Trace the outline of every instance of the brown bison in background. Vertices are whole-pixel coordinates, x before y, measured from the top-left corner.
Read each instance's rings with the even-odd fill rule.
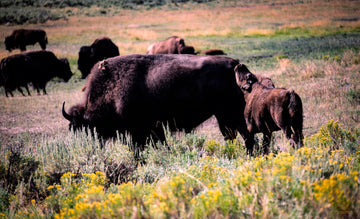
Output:
[[[203,50],[200,52],[201,54],[210,55],[226,55],[226,54],[223,50],[217,49],[206,49],[208,50]]]
[[[123,133],[130,133],[133,139],[141,151],[149,136],[156,140],[165,141],[163,125],[168,125],[171,130],[184,130],[188,132],[215,114],[222,134],[227,139],[235,139],[238,130],[244,139],[249,153],[251,153],[254,139],[250,138],[246,125],[243,112],[245,105],[242,91],[236,83],[234,69],[238,62],[230,58],[221,57],[183,55],[138,55],[134,54],[110,58],[96,64],[89,75],[83,101],[72,107],[66,112],[63,105],[62,112],[64,117],[70,121],[70,128],[75,130],[85,126],[91,129],[95,128],[99,135],[105,138],[116,137],[116,132]]]
[[[78,68],[81,72],[82,76],[83,79],[87,77],[87,76],[90,72],[92,67],[99,61],[103,60],[107,58],[118,56],[120,55],[118,47],[107,37],[102,37],[104,38],[99,38],[94,41],[90,46],[82,46],[79,51]]]
[[[20,48],[21,51],[26,51],[26,45],[33,45],[38,42],[43,50],[47,49],[46,48],[46,45],[48,42],[47,36],[45,31],[43,30],[37,29],[31,30],[33,29],[17,29],[19,30],[14,30],[11,35],[6,37],[5,40],[5,45],[6,49],[10,52],[15,49]]]
[[[7,97],[9,92],[11,96],[13,96],[12,91],[17,89],[24,95],[22,91],[21,87],[25,87],[29,96],[28,83],[32,83],[33,86],[37,91],[39,95],[40,93],[39,89],[42,89],[44,94],[46,94],[45,86],[48,81],[55,77],[60,77],[66,82],[71,78],[72,74],[69,64],[68,60],[66,58],[62,59],[58,59],[52,52],[46,51],[38,51],[34,52],[31,52],[13,55],[3,59],[1,61],[0,67],[1,71],[0,80],[5,88],[5,93]]]
[[[291,89],[278,88],[268,87],[260,84],[256,76],[249,71],[245,65],[240,64],[235,67],[236,81],[243,91],[246,103],[245,112],[245,117],[248,129],[252,138],[253,138],[255,133],[263,133],[263,150],[266,155],[269,151],[269,145],[271,141],[272,133],[273,132],[281,129],[289,140],[291,145],[294,147],[295,145],[302,146],[303,135],[302,131],[303,127],[303,113],[302,102],[299,96]]]
[[[181,51],[184,46],[185,48],[185,44],[184,39],[181,38],[176,36],[172,36],[165,40],[158,42],[154,43],[148,47],[147,52],[147,54],[181,54]]]

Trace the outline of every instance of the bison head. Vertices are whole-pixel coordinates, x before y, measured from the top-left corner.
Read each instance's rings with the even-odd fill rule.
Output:
[[[62,107],[62,116],[70,122],[69,126],[69,130],[72,130],[77,131],[75,130],[80,130],[84,127],[89,127],[89,126],[88,122],[84,119],[85,107],[84,107],[80,105],[76,105],[70,108],[69,112],[68,114],[65,110],[65,102],[64,100]]]
[[[5,43],[6,51],[7,49],[10,53],[14,48],[15,50],[15,45],[14,38],[13,36],[9,36],[5,38]]]
[[[69,63],[67,58],[61,58],[63,59],[59,59],[59,60],[61,64],[61,71],[62,73],[61,78],[66,82],[72,77],[73,73],[71,71]]]
[[[82,75],[82,79],[85,79],[89,73],[90,73],[91,69],[96,62],[96,61],[94,58],[94,52],[92,47],[88,46],[83,46],[80,48],[79,55],[78,64],[78,68],[80,71]]]
[[[258,80],[256,76],[249,71],[247,67],[243,64],[238,64],[235,68],[234,70],[235,72],[236,81],[238,85],[241,89],[246,91],[251,92],[252,84],[256,83]]]

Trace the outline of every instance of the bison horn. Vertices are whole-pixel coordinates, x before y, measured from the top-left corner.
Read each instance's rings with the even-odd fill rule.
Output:
[[[62,114],[64,118],[70,121],[71,121],[72,117],[68,114],[66,112],[64,108],[65,106],[65,102],[64,100],[62,107]]]

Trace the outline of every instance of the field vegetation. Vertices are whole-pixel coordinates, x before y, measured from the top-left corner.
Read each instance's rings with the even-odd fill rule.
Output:
[[[0,59],[21,51],[7,52],[3,40],[16,28],[41,28],[47,32],[49,41],[47,49],[59,56],[68,58],[74,75],[67,84],[56,79],[47,84],[48,95],[38,95],[31,89],[32,96],[23,97],[18,91],[13,98],[6,98],[4,88],[0,89],[0,218],[114,218],[226,218],[295,218],[299,217],[322,218],[358,218],[360,214],[360,53],[360,1],[314,0],[289,2],[284,0],[230,1],[120,1],[47,1],[0,1]],[[144,162],[138,163],[133,156],[133,145],[129,136],[121,136],[101,146],[101,138],[86,136],[86,130],[75,133],[68,132],[68,123],[61,115],[61,105],[64,100],[68,106],[78,103],[82,97],[81,87],[86,84],[77,68],[78,52],[81,46],[91,44],[96,37],[108,36],[118,45],[121,55],[146,52],[147,45],[173,35],[183,37],[186,44],[194,46],[197,51],[212,48],[218,48],[247,65],[252,73],[269,76],[277,87],[293,88],[301,97],[304,105],[304,124],[305,144],[303,148],[295,150],[290,148],[284,136],[278,132],[274,136],[270,155],[250,157],[245,152],[243,140],[239,137],[234,141],[224,141],[217,126],[215,119],[211,118],[190,134],[167,132],[167,145],[151,142],[141,155]],[[27,46],[29,51],[41,49],[39,45]],[[28,11],[29,16],[20,18],[22,13],[18,10]],[[261,134],[256,139],[257,145],[261,145]],[[14,17],[13,21],[5,16]]]

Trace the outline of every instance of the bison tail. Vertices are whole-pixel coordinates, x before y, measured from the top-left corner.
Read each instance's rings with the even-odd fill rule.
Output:
[[[303,132],[302,133],[303,127],[303,109],[302,102],[300,96],[292,89],[287,90],[287,92],[289,96],[289,106],[288,106],[291,123],[291,127],[292,127],[295,133],[294,139],[297,144],[298,142],[298,145],[302,146]]]

